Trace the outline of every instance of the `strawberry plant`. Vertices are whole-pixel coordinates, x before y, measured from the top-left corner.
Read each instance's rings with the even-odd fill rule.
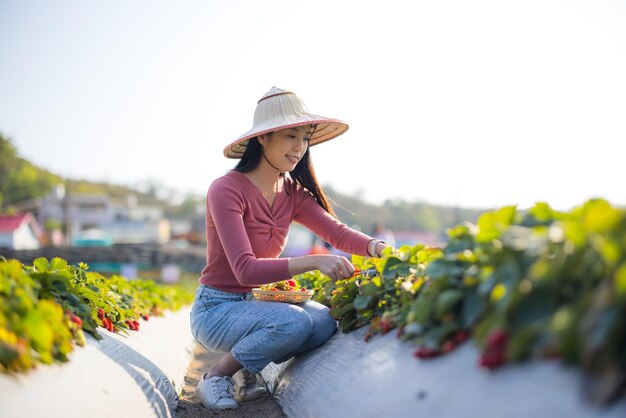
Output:
[[[449,240],[443,249],[415,246],[386,251],[380,259],[352,258],[356,267],[363,270],[373,265],[378,273],[367,277],[358,276],[334,283],[328,278],[309,275],[302,279],[302,284],[313,287],[317,292],[315,299],[329,306],[343,331],[348,332],[360,326],[369,325],[366,338],[398,328],[397,336],[418,345],[415,357],[432,358],[448,352],[471,337],[481,351],[479,365],[492,371],[508,362],[537,358],[560,358],[564,363],[579,365],[583,369],[587,395],[595,402],[605,403],[617,398],[626,385],[626,235],[626,211],[614,208],[605,200],[591,200],[567,213],[555,211],[543,202],[526,211],[519,211],[513,206],[482,214],[476,225],[464,224],[448,230]]]
[[[192,301],[193,295],[176,287],[160,286],[151,281],[137,280],[129,281],[119,275],[107,278],[98,273],[88,271],[88,266],[84,262],[74,267],[58,257],[51,260],[40,258],[33,261],[32,266],[24,266],[15,260],[0,260],[0,371],[7,373],[25,371],[34,367],[39,363],[63,362],[68,360],[67,356],[73,349],[73,344],[84,345],[86,341],[83,332],[87,332],[97,339],[102,339],[96,328],[102,327],[111,332],[139,331],[139,318],[148,319],[150,315],[158,315],[166,309],[176,309]]]

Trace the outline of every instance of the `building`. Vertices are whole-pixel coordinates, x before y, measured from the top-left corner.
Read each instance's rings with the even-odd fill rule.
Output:
[[[43,232],[31,213],[24,213],[16,215],[0,215],[0,248],[7,248],[17,250],[22,250],[39,249],[41,245],[40,240],[42,236]]]
[[[115,200],[104,194],[65,193],[64,188],[60,186],[45,197],[28,202],[23,203],[21,207],[36,214],[38,220],[43,224],[49,221],[54,221],[65,225],[66,243],[73,246],[109,246],[114,244],[167,243],[171,238],[169,221],[164,218],[163,210],[157,203],[147,204],[139,204],[136,196],[132,194],[122,200]]]

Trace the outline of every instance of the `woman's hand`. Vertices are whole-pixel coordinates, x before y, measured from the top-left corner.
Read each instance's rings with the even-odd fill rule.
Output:
[[[291,276],[314,270],[318,270],[335,281],[350,277],[354,273],[355,268],[346,257],[335,255],[324,254],[320,255],[309,255],[291,258],[289,260],[288,268]]]
[[[335,255],[319,255],[320,259],[318,269],[322,273],[335,281],[345,279],[351,277],[355,270],[354,266],[349,261],[346,257]]]
[[[376,254],[381,255],[382,255],[383,250],[389,246],[386,242],[382,241],[378,241],[376,244],[375,248]]]

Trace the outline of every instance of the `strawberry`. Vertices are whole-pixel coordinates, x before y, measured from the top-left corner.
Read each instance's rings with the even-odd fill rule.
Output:
[[[453,339],[456,344],[459,344],[465,341],[469,338],[469,332],[465,331],[459,331],[454,335]]]
[[[506,352],[508,337],[505,331],[501,329],[496,329],[489,334],[487,342],[487,346],[480,358],[480,366],[491,369],[495,369],[503,365],[506,361]]]
[[[111,320],[110,319],[105,317],[105,322],[106,326],[105,327],[108,331],[113,332],[114,332],[114,326]]]
[[[432,358],[436,357],[440,355],[440,351],[435,349],[431,349],[425,346],[421,346],[414,352],[414,356],[420,358],[426,359],[427,358]]]
[[[491,346],[495,346],[499,347],[505,345],[507,341],[507,337],[506,332],[500,329],[496,329],[489,334],[488,340],[488,344]]]
[[[308,290],[304,287],[303,287],[299,290],[302,291],[306,291]]]
[[[80,328],[82,328],[82,319],[78,316],[74,314],[71,314],[70,316],[70,320],[76,324]]]
[[[381,322],[380,320],[380,326],[382,330],[382,333],[385,334],[391,329],[391,325],[386,321],[382,320]]]

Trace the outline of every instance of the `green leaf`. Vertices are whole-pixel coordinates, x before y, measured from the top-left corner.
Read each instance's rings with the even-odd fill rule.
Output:
[[[410,271],[408,263],[405,262],[395,257],[391,257],[386,260],[383,270],[382,275],[385,279],[392,279],[398,277],[402,277],[408,275]]]
[[[528,326],[516,330],[516,332],[511,335],[507,347],[507,352],[506,357],[511,360],[516,361],[522,360],[528,357],[532,348],[532,344],[537,337],[538,333],[538,329],[535,327]]]
[[[363,269],[363,266],[365,263],[366,258],[364,256],[356,255],[352,255],[351,261],[354,266],[359,269]]]
[[[590,351],[598,350],[609,345],[609,336],[612,331],[619,322],[620,318],[620,308],[617,306],[611,306],[610,308],[601,313],[590,332],[586,341],[586,345]]]
[[[54,257],[51,261],[49,267],[50,271],[65,270],[67,269],[68,265],[67,261],[58,257]]]
[[[482,298],[474,291],[469,291],[466,295],[463,301],[461,312],[461,319],[463,328],[468,329],[472,328],[482,313],[484,308],[485,304]]]
[[[361,290],[363,294],[364,295],[369,297],[372,296],[376,295],[380,291],[380,287],[376,285],[376,284],[372,282],[369,282],[361,286]]]
[[[346,333],[352,330],[356,324],[357,322],[357,318],[353,315],[348,315],[350,316],[346,316],[341,319],[339,325],[342,330],[342,332]]]
[[[500,210],[485,213],[479,217],[477,224],[479,230],[476,236],[476,241],[484,243],[489,242],[500,237],[501,233],[509,226],[513,223],[516,212],[516,206],[507,206],[499,209]]]
[[[585,230],[592,232],[605,232],[616,228],[623,217],[622,213],[616,209],[614,209],[607,201],[600,199],[588,201],[584,207],[584,213],[582,221],[582,224]]]
[[[512,326],[517,327],[525,326],[545,319],[551,316],[555,310],[555,303],[548,290],[538,289],[536,288],[524,297],[523,297],[512,314],[510,319]]]
[[[45,272],[48,270],[49,264],[48,260],[44,257],[36,258],[33,262],[33,267],[35,267],[37,271],[41,272]]]
[[[615,274],[614,284],[615,286],[615,290],[617,294],[622,300],[626,300],[626,263],[622,263]]]
[[[440,319],[446,314],[453,311],[456,306],[463,296],[463,292],[459,289],[448,289],[440,294],[437,299],[435,307],[435,316]]]
[[[368,296],[361,295],[357,295],[354,300],[353,305],[355,309],[360,310],[365,309],[368,305],[372,298]]]
[[[433,309],[434,304],[432,300],[425,295],[425,293],[421,293],[417,299],[414,305],[415,318],[418,323],[424,324],[428,319]]]

